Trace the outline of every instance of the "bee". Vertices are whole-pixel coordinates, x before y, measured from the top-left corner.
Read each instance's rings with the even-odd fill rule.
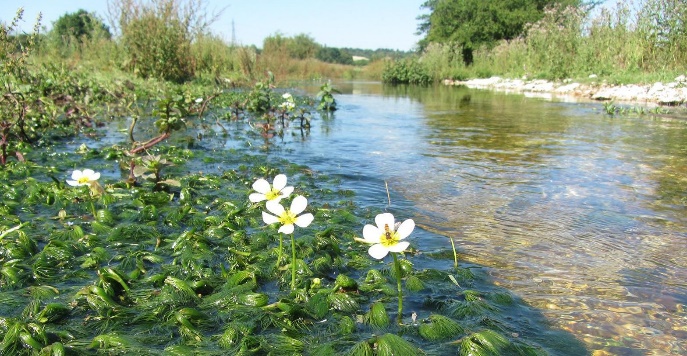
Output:
[[[385,237],[387,241],[391,241],[392,239],[392,234],[391,232],[388,224],[385,224],[384,228],[385,230]]]

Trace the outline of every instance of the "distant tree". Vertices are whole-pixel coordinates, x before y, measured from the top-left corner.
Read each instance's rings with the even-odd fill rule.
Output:
[[[299,34],[289,39],[286,44],[288,52],[290,57],[298,59],[302,59],[311,58],[315,57],[317,53],[321,46],[312,38],[305,34]]]
[[[80,41],[86,38],[89,39],[98,31],[102,36],[108,39],[112,36],[108,26],[94,14],[81,9],[74,13],[68,13],[61,16],[53,25],[53,29],[59,37],[64,38],[71,36]]]
[[[526,24],[533,23],[542,18],[545,8],[556,4],[578,6],[582,4],[583,0],[427,0],[421,7],[429,10],[430,14],[419,15],[418,34],[426,36],[420,41],[420,47],[425,47],[431,42],[443,43],[454,42],[462,46],[463,61],[467,64],[472,64],[472,51],[482,45],[492,45],[501,40],[509,40],[517,37],[524,33]]]
[[[267,37],[263,40],[263,47],[262,52],[267,55],[286,55],[288,50],[287,49],[287,44],[288,38],[278,32],[274,34]]]
[[[352,55],[345,51],[332,47],[322,47],[317,53],[316,58],[324,62],[332,63],[347,64],[353,64]]]

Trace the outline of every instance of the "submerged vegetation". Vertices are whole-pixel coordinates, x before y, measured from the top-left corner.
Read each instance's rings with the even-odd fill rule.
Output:
[[[289,73],[325,75],[309,67],[314,61],[299,59],[300,69],[283,68],[294,63],[263,52],[259,58],[252,48],[226,46],[201,29],[209,20],[200,1],[185,2],[156,1],[152,8],[139,1],[114,1],[119,21],[114,38],[96,17],[73,26],[86,26],[88,31],[39,36],[38,29],[19,46],[11,35],[17,21],[0,29],[0,57],[2,64],[0,199],[0,354],[43,355],[106,353],[155,354],[257,354],[378,355],[451,354],[474,355],[541,355],[551,348],[575,348],[577,344],[557,341],[558,334],[526,311],[530,309],[507,291],[491,285],[478,266],[459,262],[455,250],[422,251],[422,238],[404,241],[415,227],[411,218],[396,226],[393,216],[383,208],[361,210],[353,201],[356,193],[338,189],[336,180],[279,158],[279,136],[307,137],[311,126],[330,119],[337,108],[336,89],[325,81],[314,98],[277,88],[275,79]],[[283,235],[290,235],[285,248]]]

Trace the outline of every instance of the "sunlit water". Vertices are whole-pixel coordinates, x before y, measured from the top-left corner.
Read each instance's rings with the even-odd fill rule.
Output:
[[[341,177],[343,188],[355,190],[360,205],[384,207],[387,203],[386,181],[396,213],[413,218],[424,229],[454,238],[463,260],[486,266],[495,283],[509,289],[549,318],[553,326],[567,330],[593,351],[622,355],[667,354],[687,354],[687,188],[687,121],[674,117],[652,115],[608,117],[599,103],[567,103],[451,87],[421,88],[385,88],[375,83],[339,83],[335,86],[344,92],[336,97],[340,109],[329,119],[315,121],[309,133],[275,140],[288,149],[280,153],[296,163],[304,164],[316,171]]]

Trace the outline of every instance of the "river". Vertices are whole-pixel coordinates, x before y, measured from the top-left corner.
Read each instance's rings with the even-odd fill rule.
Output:
[[[601,103],[558,101],[456,87],[386,87],[374,82],[340,82],[333,85],[343,93],[335,95],[339,108],[330,118],[316,119],[309,133],[281,138],[286,158],[316,171],[341,177],[342,187],[356,191],[356,201],[364,207],[387,204],[387,184],[397,213],[413,218],[424,229],[454,239],[462,261],[486,266],[496,285],[507,288],[545,315],[553,326],[571,333],[597,355],[687,354],[687,159],[687,121],[675,115],[606,115]],[[317,93],[315,87],[304,87],[309,94]]]

